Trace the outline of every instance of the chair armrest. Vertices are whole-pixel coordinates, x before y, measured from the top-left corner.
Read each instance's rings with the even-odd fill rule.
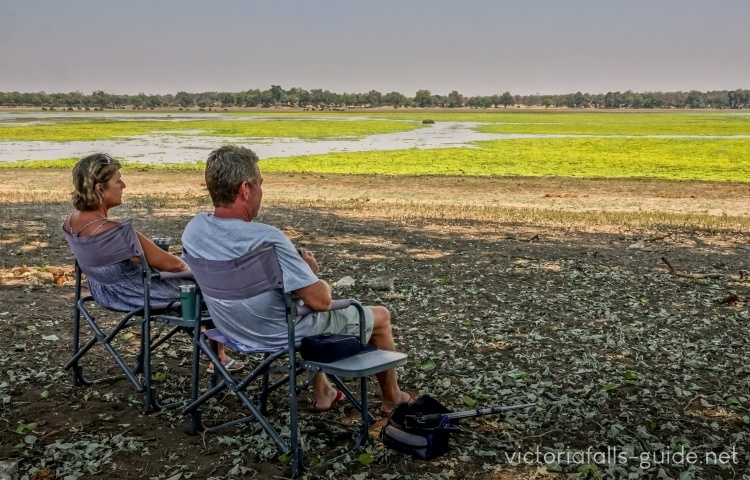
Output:
[[[359,319],[359,332],[360,342],[363,347],[367,345],[366,336],[365,313],[362,305],[357,300],[351,299],[340,299],[331,301],[331,308],[327,311],[339,310],[347,308],[350,306],[355,306],[358,311]],[[297,306],[297,316],[303,316],[314,312],[316,311],[304,305]]]
[[[327,311],[339,310],[347,308],[352,305],[352,301],[348,299],[340,299],[331,301],[331,308]],[[304,316],[315,312],[317,312],[306,305],[302,305],[297,307],[297,316]]]
[[[178,272],[170,272],[152,271],[152,278],[169,279],[194,279],[193,271],[189,270],[186,270]]]

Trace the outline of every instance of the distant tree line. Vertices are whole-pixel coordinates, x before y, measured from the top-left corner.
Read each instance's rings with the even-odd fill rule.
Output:
[[[60,93],[37,93],[0,92],[0,107],[29,107],[83,109],[127,108],[140,109],[167,107],[210,109],[236,107],[277,107],[281,106],[327,110],[342,110],[347,108],[400,107],[434,107],[449,108],[468,107],[480,109],[523,106],[530,107],[557,107],[607,109],[694,108],[731,109],[750,108],[750,90],[735,90],[675,92],[608,92],[604,94],[574,93],[559,95],[513,95],[509,92],[487,96],[465,97],[455,90],[446,95],[433,94],[428,90],[418,90],[412,98],[398,92],[382,93],[373,89],[367,93],[335,93],[327,90],[294,88],[286,90],[276,84],[267,90],[252,89],[240,92],[214,92],[192,93],[181,91],[176,94],[156,95],[151,94],[125,95],[110,94],[100,90],[87,95],[80,92]]]

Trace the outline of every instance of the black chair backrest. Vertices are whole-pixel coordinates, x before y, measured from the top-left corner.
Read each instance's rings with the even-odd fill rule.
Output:
[[[201,289],[203,295],[213,298],[227,300],[239,300],[253,297],[265,292],[283,287],[283,276],[273,246],[268,244],[238,258],[230,260],[210,260],[194,257],[185,249],[183,253],[183,258],[190,268]]]

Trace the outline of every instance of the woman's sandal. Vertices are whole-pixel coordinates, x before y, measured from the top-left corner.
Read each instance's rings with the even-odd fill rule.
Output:
[[[223,366],[230,372],[235,372],[240,370],[244,368],[245,364],[241,361],[228,357],[227,356],[227,361]],[[212,375],[215,371],[212,365],[207,368],[207,372]]]

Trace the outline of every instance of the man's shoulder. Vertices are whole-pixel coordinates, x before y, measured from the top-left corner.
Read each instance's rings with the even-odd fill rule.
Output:
[[[280,236],[285,237],[282,231],[278,228],[272,225],[271,225],[257,221],[245,222],[247,221],[237,222],[237,225],[232,225],[232,230],[245,232],[246,234],[255,235],[261,235],[273,237],[274,236]]]
[[[191,227],[189,226],[194,227],[207,221],[210,215],[206,212],[199,212],[193,216],[188,222],[186,226]]]

